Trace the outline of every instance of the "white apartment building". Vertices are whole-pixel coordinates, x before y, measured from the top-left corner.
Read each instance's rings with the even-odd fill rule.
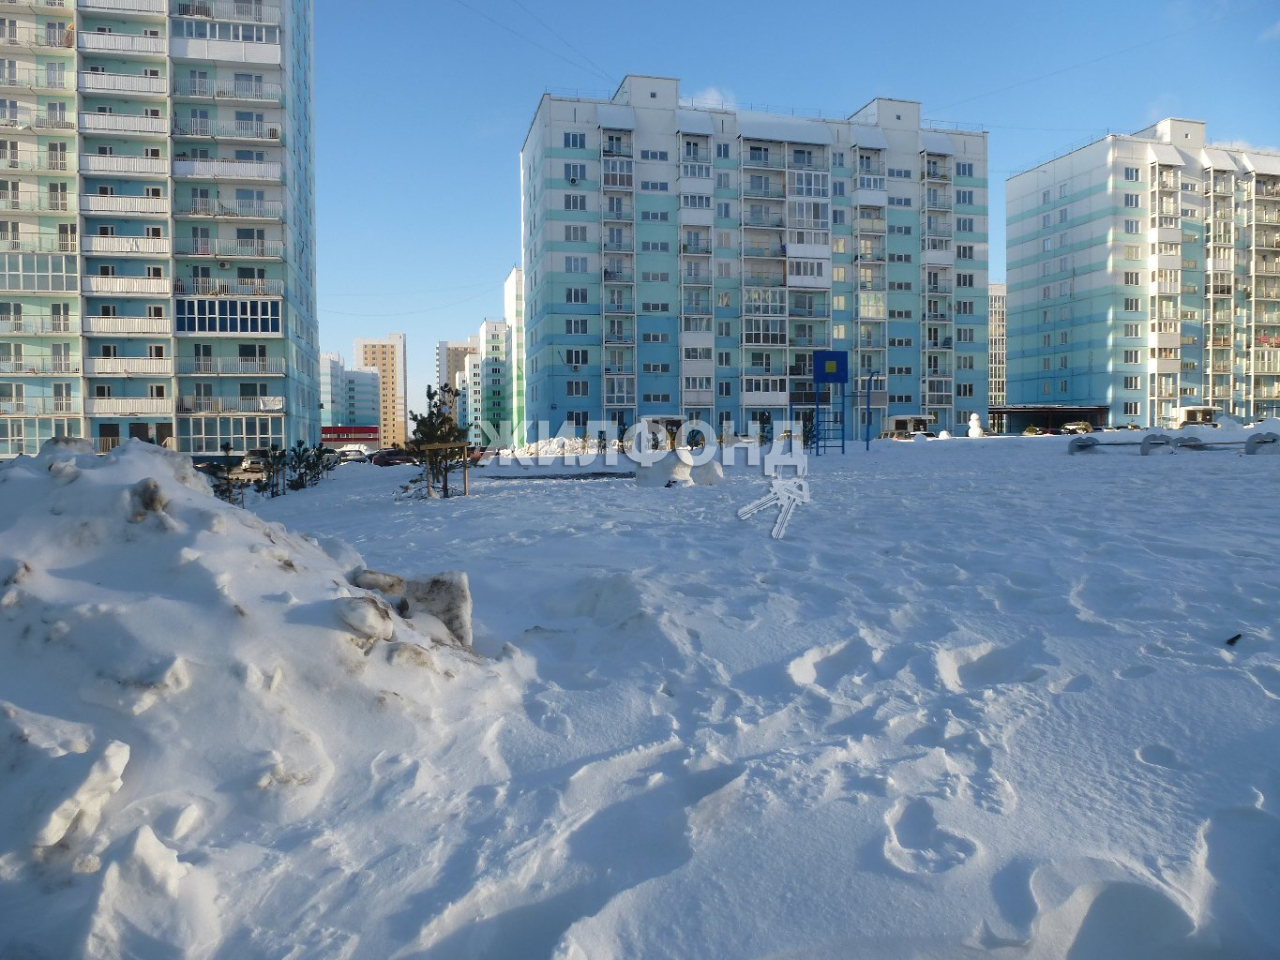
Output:
[[[991,408],[1002,406],[1006,403],[1007,324],[1007,301],[1006,284],[1002,282],[990,282],[988,286],[989,294],[989,401]],[[997,418],[993,414],[989,428],[999,433],[1003,428],[1003,414]]]
[[[844,121],[762,113],[680,99],[678,80],[628,75],[609,101],[543,95],[521,153],[527,419],[584,432],[595,421],[620,431],[641,420],[702,420],[739,431],[823,406],[834,420],[862,422],[868,390],[872,432],[891,414],[925,414],[946,430],[987,409],[987,143],[982,131],[937,128],[922,123],[918,102],[876,98]],[[852,378],[844,392],[814,383],[815,351],[835,351],[848,357]]]
[[[90,437],[103,452],[132,436],[203,456],[320,438],[314,253],[311,4],[308,0],[206,0],[10,0],[0,5],[0,440],[0,457],[35,452],[52,435]]]
[[[1280,154],[1207,143],[1205,122],[1168,118],[1132,135],[1112,135],[1010,178],[1008,187],[1008,404],[1011,429],[1034,417],[1033,407],[1066,406],[1066,419],[1078,419],[1082,410],[1092,418],[1118,425],[1169,426],[1177,423],[1179,406],[1211,405],[1232,416],[1247,419],[1280,414]]]

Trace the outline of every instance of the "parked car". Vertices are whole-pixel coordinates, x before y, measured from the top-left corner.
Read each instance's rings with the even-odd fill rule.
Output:
[[[414,456],[407,451],[393,448],[378,451],[370,458],[372,463],[379,466],[387,466],[409,464],[415,463]]]
[[[257,448],[248,450],[240,465],[240,471],[247,473],[264,473],[271,456],[270,451],[265,448]]]
[[[1086,421],[1076,421],[1063,424],[1061,430],[1062,434],[1085,434],[1093,432],[1093,428],[1092,424]]]

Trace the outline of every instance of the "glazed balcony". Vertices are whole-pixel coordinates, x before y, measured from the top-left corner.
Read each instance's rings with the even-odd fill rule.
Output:
[[[137,376],[172,377],[174,369],[174,362],[172,358],[130,357],[86,357],[84,363],[85,376]]]

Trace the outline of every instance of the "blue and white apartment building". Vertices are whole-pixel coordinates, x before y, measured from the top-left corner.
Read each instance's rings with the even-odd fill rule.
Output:
[[[217,454],[225,442],[235,451],[320,437],[313,211],[312,17],[310,0],[19,0],[0,4],[0,457],[32,452],[54,434],[90,438],[104,451],[133,436],[195,454]]]
[[[832,414],[860,424],[869,388],[873,431],[891,414],[924,414],[949,431],[987,410],[988,196],[986,133],[923,126],[916,101],[875,99],[844,121],[801,117],[681,100],[678,80],[628,75],[610,100],[542,96],[521,154],[527,419],[578,430],[599,421],[624,429],[641,420],[700,420],[748,432],[752,422],[785,420],[793,409],[828,403]],[[853,381],[840,403],[814,381],[814,350],[847,353]]]
[[[1280,414],[1280,153],[1207,143],[1205,122],[1168,118],[1132,135],[1112,135],[1008,179],[1008,335],[1007,384],[1010,426],[1015,429],[1035,416],[1026,410],[1060,405],[1087,409],[1090,416],[1114,425],[1175,426],[1181,407],[1208,406],[1245,420]]]

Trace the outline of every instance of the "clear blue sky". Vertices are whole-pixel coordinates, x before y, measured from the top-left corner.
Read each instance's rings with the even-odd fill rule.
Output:
[[[683,96],[714,96],[757,108],[844,118],[876,95],[921,100],[925,118],[987,129],[991,172],[991,279],[1004,279],[1004,178],[1108,132],[1131,132],[1169,115],[1206,121],[1210,140],[1280,146],[1280,4],[1274,0],[1197,0],[1055,3],[881,4],[860,18],[853,7],[824,5],[798,10],[758,2],[588,4],[546,0],[382,0],[353,15],[350,0],[316,0],[316,105],[319,317],[322,349],[341,353],[351,364],[353,339],[404,331],[408,339],[410,407],[421,409],[426,385],[434,381],[434,343],[473,334],[482,319],[502,317],[501,282],[520,258],[519,150],[543,91],[608,97],[627,72],[680,78]]]

